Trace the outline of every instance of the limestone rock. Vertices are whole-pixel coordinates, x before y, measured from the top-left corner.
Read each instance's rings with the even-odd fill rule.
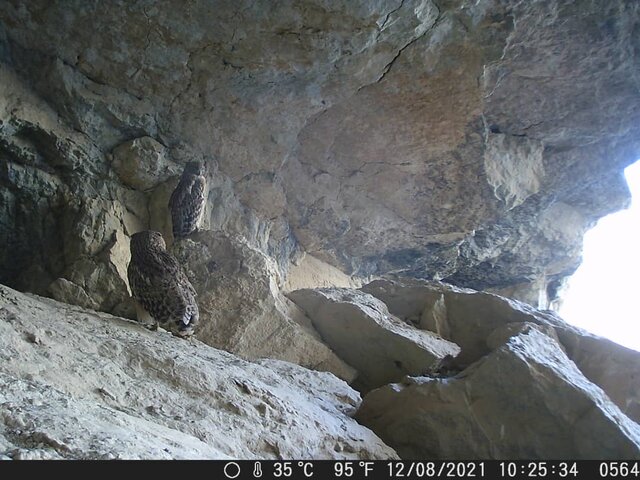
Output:
[[[390,312],[410,322],[418,320],[420,327],[436,332],[460,346],[462,351],[457,360],[461,365],[467,365],[475,361],[490,351],[486,341],[489,335],[496,329],[510,323],[522,323],[530,319],[530,315],[515,306],[515,302],[499,296],[456,287],[440,283],[429,283],[409,279],[403,283],[381,280],[375,281],[363,287],[362,291],[369,293],[380,299],[388,305]]]
[[[118,202],[101,200],[89,203],[97,208],[95,210],[83,205],[78,213],[67,208],[67,213],[73,220],[67,231],[67,241],[65,246],[70,261],[65,270],[65,277],[85,291],[97,309],[130,316],[132,312],[130,308],[125,306],[129,298],[129,289],[126,271],[130,256],[128,236],[123,232],[123,206]],[[73,303],[74,296],[65,296],[65,300]],[[86,307],[90,304],[79,304]]]
[[[80,286],[64,278],[59,278],[50,284],[49,289],[51,297],[61,302],[81,306],[90,309],[96,309],[100,306],[89,297],[84,289]]]
[[[3,95],[0,101],[0,135],[2,143],[0,169],[0,196],[2,200],[0,227],[0,241],[8,247],[0,252],[0,281],[21,289],[49,295],[88,307],[115,311],[128,297],[125,274],[128,251],[126,236],[148,224],[147,202],[143,195],[122,186],[108,176],[104,154],[86,136],[60,121],[58,114],[4,68],[0,68],[0,79]]]
[[[203,323],[202,340],[248,358],[275,356],[352,379],[355,371],[322,342],[310,319],[280,293],[284,290],[335,285],[354,287],[363,279],[384,274],[443,280],[458,286],[496,291],[545,307],[555,300],[552,290],[579,265],[583,232],[601,216],[627,205],[630,196],[621,172],[640,152],[640,99],[637,86],[637,28],[640,6],[635,0],[522,2],[405,0],[265,3],[191,1],[130,2],[114,9],[102,2],[6,2],[0,10],[0,246],[0,283],[129,316],[126,237],[145,228],[168,232],[166,204],[179,166],[194,158],[210,166],[210,190],[201,233],[173,247],[198,288],[208,322]],[[556,336],[588,379],[600,384],[624,411],[638,419],[640,395],[632,376],[639,366],[636,355],[567,327],[554,317],[492,295],[441,286],[425,288],[416,283],[416,297],[400,295],[391,312],[418,329],[432,331],[462,346],[461,367],[495,351],[497,344],[529,322]],[[48,452],[17,448],[17,456],[44,458]]]
[[[460,345],[462,352],[456,359],[456,365],[464,367],[492,351],[495,347],[501,331],[517,330],[527,323],[536,324],[549,335],[557,339],[566,353],[588,379],[603,389],[623,412],[635,421],[640,421],[640,384],[636,373],[640,367],[640,352],[632,350],[568,324],[553,312],[536,310],[525,304],[492,294],[454,287],[441,283],[404,279],[400,281],[378,280],[363,286],[361,290],[371,294],[385,302],[391,313],[422,328],[435,332]]]
[[[61,275],[63,268],[61,205],[66,192],[66,186],[57,174],[59,170],[71,170],[76,166],[77,156],[70,153],[83,150],[77,136],[56,125],[56,113],[26,87],[6,66],[0,64],[0,166],[0,244],[4,245],[0,250],[0,283],[10,283],[17,288],[44,292],[50,283]]]
[[[10,439],[11,445],[3,447],[6,454],[14,459],[72,459],[95,460],[122,459],[224,459],[229,457],[195,437],[104,405],[99,405],[92,401],[79,400],[48,385],[13,377],[0,372],[0,383],[2,390],[0,397],[3,413],[0,434]]]
[[[484,167],[488,182],[494,190],[494,195],[505,203],[509,210],[523,203],[528,197],[539,192],[544,177],[543,156],[544,145],[540,142],[523,137],[515,137],[502,134],[490,134],[486,142],[487,146],[484,157]]]
[[[445,336],[444,327],[439,327],[433,319],[436,314],[429,314],[434,310],[444,310],[446,321],[446,305],[444,305],[444,293],[450,286],[435,282],[427,282],[404,278],[400,280],[375,280],[361,287],[360,291],[372,295],[382,301],[392,314],[409,323],[424,329],[431,330]],[[438,303],[443,305],[436,307]],[[451,334],[447,332],[447,337]]]
[[[553,283],[548,281],[545,277],[539,277],[532,281],[514,284],[507,287],[499,288],[489,288],[483,291],[489,293],[493,293],[500,296],[516,300],[530,305],[539,309],[553,309],[553,305],[561,299],[556,295],[550,295],[552,293],[550,286]]]
[[[357,386],[365,391],[399,379],[408,374],[419,375],[437,367],[440,361],[448,356],[456,356],[459,352],[458,346],[432,333],[415,329],[389,314],[384,304],[373,297],[355,290],[345,289],[302,289],[287,294],[290,298],[303,308],[326,343],[345,361],[358,370]]]
[[[123,184],[134,189],[145,191],[153,188],[170,177],[181,174],[180,167],[167,159],[167,148],[151,137],[142,137],[131,140],[119,145],[113,150],[111,166],[115,170]]]
[[[272,174],[256,174],[252,173],[240,179],[235,185],[234,188],[240,198],[245,205],[255,211],[259,216],[269,219],[274,219],[280,216],[284,213],[286,206],[286,198],[281,181]]]
[[[0,455],[22,458],[62,458],[85,459],[128,458],[232,458],[247,459],[305,458],[378,459],[396,458],[395,452],[381,442],[373,433],[350,418],[360,403],[360,395],[332,374],[315,372],[282,361],[270,360],[252,363],[195,341],[183,341],[159,332],[150,332],[133,322],[17,292],[0,285],[0,403],[2,407],[0,418]]]
[[[294,4],[226,3],[191,2],[187,8],[175,0],[149,5],[134,2],[116,10],[100,3],[32,1],[25,4],[10,2],[0,11],[0,61],[32,86],[53,119],[35,133],[3,134],[15,153],[28,139],[30,155],[50,158],[50,165],[86,172],[82,180],[95,188],[109,175],[131,183],[132,173],[119,177],[109,169],[106,155],[120,145],[147,141],[152,159],[166,145],[173,161],[175,146],[187,146],[195,156],[217,164],[215,201],[221,202],[207,220],[229,234],[245,236],[271,220],[285,224],[303,250],[357,277],[396,273],[481,289],[555,281],[572,273],[580,261],[582,235],[598,217],[627,205],[630,197],[621,170],[638,157],[640,132],[635,31],[640,11],[634,0],[521,2],[411,0],[327,2],[312,0]],[[3,125],[14,126],[36,103],[27,102],[14,113],[16,89],[6,90],[0,103]],[[140,188],[167,179],[145,160],[138,170],[153,174],[134,180]],[[52,206],[41,205],[37,216],[57,225]],[[46,267],[45,289],[65,269]],[[16,205],[15,191],[3,187],[2,198]],[[281,254],[274,242],[270,254]],[[520,298],[538,298],[523,292]],[[275,259],[284,265],[290,258]]]
[[[172,251],[183,267],[192,284],[198,293],[200,316],[196,337],[207,344],[253,359],[264,357],[276,358],[293,362],[314,369],[329,371],[348,381],[352,380],[355,375],[355,371],[325,345],[302,313],[280,291],[278,270],[274,261],[241,237],[230,237],[220,232],[202,231],[174,244]]]
[[[168,205],[171,195],[179,181],[179,177],[177,176],[158,185],[151,193],[149,197],[148,209],[150,218],[149,223],[149,229],[160,232],[168,245],[173,244],[173,236],[171,214]]]
[[[395,447],[402,458],[461,459],[640,459],[640,426],[621,413],[601,389],[587,380],[554,340],[532,327],[508,339],[506,343],[453,378],[440,379],[425,377],[409,378],[401,384],[388,385],[367,394],[357,415],[358,420],[376,431],[386,442]]]
[[[640,368],[640,352],[622,346],[608,339],[600,337],[568,324],[552,312],[545,312],[539,315],[546,322],[553,327],[568,356],[575,362],[586,377],[601,387],[624,413],[635,421],[640,423],[640,381],[637,373]]]
[[[358,279],[349,277],[339,270],[331,265],[309,254],[303,254],[290,268],[287,274],[286,280],[283,290],[289,292],[305,288],[328,288],[332,287],[353,288],[358,288],[361,283]]]

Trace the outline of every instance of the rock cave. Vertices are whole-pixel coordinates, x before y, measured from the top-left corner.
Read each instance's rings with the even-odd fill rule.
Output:
[[[302,0],[298,1],[156,0],[89,2],[78,0],[0,0],[0,459],[360,459],[640,459],[640,353],[566,323],[554,310],[562,283],[580,266],[583,236],[601,217],[626,207],[631,199],[622,170],[640,157],[640,3],[635,0]],[[128,275],[131,235],[146,230],[159,231],[196,292],[200,321],[190,340],[146,329],[138,321]],[[205,206],[197,232],[174,239],[168,202],[188,162],[206,164]]]

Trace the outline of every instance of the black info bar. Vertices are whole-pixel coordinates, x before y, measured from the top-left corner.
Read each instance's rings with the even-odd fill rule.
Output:
[[[141,461],[126,461],[114,460],[80,461],[56,461],[0,462],[0,476],[9,473],[25,473],[29,470],[40,470],[52,474],[57,468],[86,469],[98,472],[102,475],[117,473],[123,466],[128,474],[139,468],[144,468],[145,477],[156,472],[164,476],[176,475],[178,479],[197,469],[199,475],[212,479],[248,480],[253,479],[286,479],[301,480],[308,479],[331,480],[440,479],[456,478],[519,479],[566,479],[638,478],[640,473],[640,461],[630,460],[590,460],[534,461],[530,460],[422,461],[395,461],[343,460],[339,461],[319,460],[312,461],[304,460],[276,461],[264,460],[205,460],[187,461],[183,460]]]

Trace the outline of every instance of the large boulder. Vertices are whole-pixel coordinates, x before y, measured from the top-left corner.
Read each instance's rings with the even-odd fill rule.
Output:
[[[325,342],[344,360],[358,370],[358,376],[354,384],[364,392],[393,381],[397,381],[405,375],[420,375],[438,369],[442,360],[446,357],[455,357],[460,351],[458,346],[431,332],[416,329],[391,315],[384,304],[372,296],[352,289],[304,289],[295,291],[288,294],[308,315]]]
[[[282,361],[269,360],[253,363],[210,347],[196,340],[182,340],[165,333],[150,332],[133,322],[17,292],[6,287],[0,287],[0,456],[18,458],[58,458],[81,459],[130,458],[198,458],[281,459],[285,458],[376,459],[397,458],[395,452],[380,441],[373,433],[350,418],[360,403],[360,395],[332,374],[316,372]]]
[[[620,345],[608,339],[600,337],[568,324],[552,312],[538,313],[548,324],[553,325],[554,330],[566,353],[576,364],[587,378],[601,387],[624,413],[635,421],[640,423],[640,380],[638,376],[640,369],[640,352]]]
[[[111,154],[111,166],[117,174],[121,182],[129,188],[145,191],[150,190],[171,177],[182,174],[181,168],[168,160],[168,149],[153,138],[146,136],[125,142],[115,147]]]
[[[640,459],[640,426],[625,416],[601,389],[587,379],[564,353],[556,341],[539,330],[538,326],[524,324],[503,345],[453,378],[420,377],[407,379],[402,383],[388,385],[367,394],[357,415],[358,420],[371,428],[399,452],[402,458],[463,459]]]
[[[521,323],[529,320],[533,313],[533,309],[529,310],[530,314],[521,310],[514,301],[499,296],[467,289],[463,289],[439,282],[427,282],[409,279],[399,281],[385,280],[376,280],[362,287],[362,291],[372,295],[384,302],[391,313],[408,322],[426,330],[432,331],[460,345],[462,351],[457,360],[460,365],[468,365],[489,352],[491,348],[487,343],[487,338],[497,328],[509,323]]]
[[[553,312],[536,310],[528,305],[493,294],[458,288],[442,283],[402,279],[401,281],[375,280],[360,289],[385,302],[390,312],[407,322],[441,335],[445,338],[460,345],[462,352],[454,361],[458,368],[462,368],[494,350],[500,339],[495,330],[514,329],[525,323],[536,324],[557,339],[566,353],[588,379],[601,387],[624,413],[636,421],[640,421],[640,382],[637,378],[637,372],[640,367],[640,353],[568,324]]]
[[[197,300],[200,312],[200,322],[196,334],[197,338],[208,344],[252,359],[266,357],[290,361],[311,368],[332,372],[341,378],[350,381],[355,377],[355,371],[335,354],[322,340],[302,311],[281,293],[278,268],[273,260],[239,236],[228,236],[220,232],[202,231],[174,244],[172,249],[198,294]]]

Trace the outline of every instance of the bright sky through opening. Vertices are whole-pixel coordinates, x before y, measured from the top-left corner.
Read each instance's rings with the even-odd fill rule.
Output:
[[[559,313],[568,322],[640,352],[640,160],[624,170],[632,197],[631,207],[601,219],[594,228],[586,233],[584,240],[583,263],[569,281],[569,286],[564,295],[564,302]]]

